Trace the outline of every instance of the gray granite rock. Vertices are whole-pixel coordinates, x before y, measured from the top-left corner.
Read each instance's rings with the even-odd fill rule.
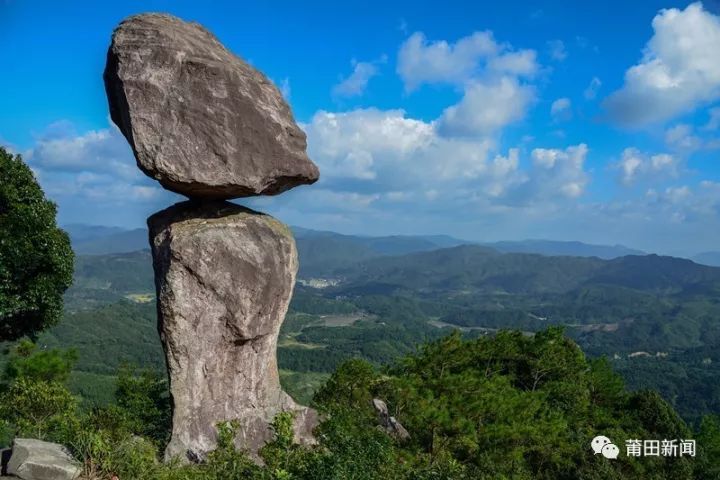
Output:
[[[225,48],[213,35],[199,24],[186,22],[167,14],[143,14],[127,18],[114,31],[107,57],[104,78],[111,116],[131,145],[139,167],[148,175],[156,179],[166,188],[190,197],[224,199],[258,195],[275,195],[298,185],[315,183],[320,172],[306,154],[306,135],[296,124],[290,109],[277,87],[264,75]]]
[[[318,419],[315,411],[298,405],[281,390],[276,359],[277,337],[289,305],[298,266],[296,246],[288,227],[271,217],[227,202],[217,201],[182,202],[148,218],[157,292],[159,329],[167,360],[173,404],[173,430],[165,456],[200,460],[216,446],[216,426],[218,422],[238,420],[240,425],[236,445],[254,455],[271,436],[269,424],[277,413],[290,410],[296,414],[295,429],[296,441],[302,444],[314,443],[312,431]]]
[[[16,476],[24,480],[74,480],[80,475],[81,469],[79,464],[67,451],[62,445],[33,439],[16,438],[13,443],[12,454],[7,465],[7,474]]]
[[[397,440],[405,441],[410,439],[410,434],[396,418],[390,415],[387,405],[383,400],[376,398],[372,400],[372,404],[378,416],[378,419],[382,427],[386,432]]]

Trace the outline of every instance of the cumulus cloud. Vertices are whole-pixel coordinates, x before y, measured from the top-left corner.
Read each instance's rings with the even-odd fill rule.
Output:
[[[487,66],[489,71],[501,74],[508,74],[516,76],[520,76],[531,77],[536,74],[539,68],[536,58],[536,51],[527,49],[518,51],[505,53],[494,57],[489,60]]]
[[[114,126],[106,129],[89,131],[83,134],[77,134],[71,126],[61,123],[51,125],[46,133],[38,138],[34,147],[27,155],[27,161],[36,168],[48,171],[79,172],[92,172],[109,173],[125,180],[140,178],[140,173],[135,164],[134,158],[126,140]]]
[[[568,55],[564,42],[560,40],[552,40],[547,42],[548,50],[551,58],[556,61],[562,61],[566,59]]]
[[[403,80],[407,91],[412,91],[424,83],[447,83],[454,84],[466,81],[478,72],[480,60],[495,56],[500,48],[493,38],[492,31],[476,32],[469,36],[462,38],[453,44],[444,41],[428,42],[424,34],[420,32],[413,33],[401,46],[398,56],[397,71]]]
[[[419,151],[427,147],[434,139],[433,126],[421,121],[407,118],[402,110],[360,109],[345,113],[317,112],[309,123],[303,126],[308,136],[308,147],[310,156],[320,164],[323,178],[334,178],[364,180],[376,179],[379,172],[388,161],[400,167],[406,161],[406,168],[412,170],[411,158]]]
[[[582,195],[589,180],[589,176],[584,169],[584,165],[589,150],[586,144],[579,144],[562,149],[553,149],[537,148],[532,151],[532,160],[535,167],[533,181],[540,186],[545,195],[558,195],[569,198],[576,198]]]
[[[572,116],[571,104],[571,100],[566,97],[556,99],[556,100],[552,102],[550,111],[552,118],[556,121],[562,121],[569,120]]]
[[[497,42],[490,31],[472,33],[452,43],[445,41],[428,41],[423,33],[415,32],[399,48],[397,71],[403,81],[407,92],[411,92],[423,84],[450,84],[462,90],[463,96],[459,102],[446,108],[435,124],[438,134],[449,137],[478,137],[493,141],[501,132],[503,128],[524,118],[529,106],[535,102],[535,87],[526,82],[536,75],[539,70],[536,51],[528,49],[513,49],[509,44]]]
[[[597,77],[593,77],[583,93],[585,99],[590,100],[595,99],[597,95],[598,91],[602,84],[601,80]]]
[[[131,150],[126,140],[115,126],[78,134],[70,122],[59,122],[49,126],[45,132],[37,138],[34,146],[24,154],[25,161],[35,171],[44,190],[54,199],[70,199],[74,202],[90,201],[101,205],[126,205],[130,203],[144,204],[174,198],[156,183],[141,173],[137,166]]]
[[[318,187],[328,191],[361,193],[371,200],[362,207],[395,208],[410,204],[415,209],[458,206],[466,203],[516,208],[520,206],[581,196],[589,178],[583,167],[588,148],[583,144],[562,149],[537,149],[532,151],[532,164],[527,168],[522,168],[521,149],[511,148],[506,154],[498,153],[495,143],[487,138],[448,137],[439,132],[439,122],[427,122],[410,118],[402,110],[359,109],[342,113],[318,112],[309,123],[303,126],[308,136],[309,154],[318,164],[323,174]]]
[[[465,89],[463,97],[459,103],[446,109],[438,121],[438,129],[443,135],[452,136],[493,135],[506,126],[523,118],[529,105],[534,101],[535,95],[534,87],[522,84],[516,79],[512,77],[503,77],[496,81],[490,82],[472,81]]]
[[[693,187],[686,185],[670,186],[660,190],[650,189],[646,192],[644,209],[652,215],[654,221],[665,223],[669,220],[675,224],[694,223],[704,225],[709,232],[714,229],[707,229],[710,222],[717,223],[717,219],[720,212],[720,183],[706,180]]]
[[[694,130],[692,126],[687,124],[678,124],[665,130],[665,142],[671,149],[688,154],[697,151],[703,147],[703,142],[699,137],[694,134]]]
[[[701,3],[694,3],[682,10],[675,8],[661,10],[652,21],[654,34],[645,47],[641,61],[626,71],[624,86],[604,100],[604,105],[613,120],[625,126],[640,126],[663,121],[692,111],[699,106],[720,98],[720,63],[717,58],[720,47],[720,18],[704,9]]]
[[[320,166],[324,179],[342,184],[349,182],[358,190],[371,191],[402,191],[415,188],[419,185],[431,185],[435,182],[477,177],[484,170],[491,143],[485,140],[468,141],[443,138],[439,136],[433,124],[407,117],[402,110],[359,109],[343,113],[318,112],[309,124],[303,126],[307,132],[309,154]]]
[[[635,148],[631,147],[625,149],[622,153],[620,160],[610,167],[619,171],[619,180],[623,185],[628,186],[635,184],[638,180],[673,178],[678,176],[682,166],[680,158],[676,156],[665,153],[650,155],[644,153]]]
[[[359,62],[352,60],[353,72],[347,77],[341,80],[338,84],[333,87],[332,95],[339,97],[348,97],[359,96],[364,93],[371,78],[378,74],[378,68],[373,62]]]
[[[487,73],[506,74],[521,76],[531,76],[537,73],[539,67],[536,60],[536,52],[532,50],[512,50],[509,45],[496,42],[491,31],[483,31],[474,33],[453,43],[442,41],[429,42],[423,33],[417,32],[411,35],[401,46],[398,54],[397,71],[404,83],[406,91],[411,92],[424,83],[442,83],[454,85],[463,85],[469,81]]]

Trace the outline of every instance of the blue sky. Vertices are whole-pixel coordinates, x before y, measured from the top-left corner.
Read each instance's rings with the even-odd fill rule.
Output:
[[[4,62],[0,81],[0,143],[21,154],[34,169],[47,194],[59,204],[60,223],[88,223],[132,227],[141,226],[149,214],[179,199],[143,176],[135,166],[129,147],[109,121],[101,75],[112,28],[128,14],[159,10],[205,24],[230,49],[266,73],[282,89],[308,136],[309,153],[321,169],[321,181],[310,187],[300,187],[283,195],[241,201],[293,225],[351,233],[380,234],[444,233],[475,240],[546,238],[622,244],[664,253],[685,254],[720,249],[720,2],[599,2],[570,10],[567,2],[366,2],[355,6],[340,2],[52,2],[0,0],[0,57]]]

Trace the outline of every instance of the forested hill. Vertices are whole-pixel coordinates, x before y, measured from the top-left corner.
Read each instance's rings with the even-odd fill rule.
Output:
[[[503,254],[488,247],[465,245],[457,247],[388,258],[364,260],[347,268],[339,268],[333,272],[351,286],[372,283],[380,283],[401,288],[451,292],[456,291],[490,293],[564,293],[577,288],[603,285],[663,293],[692,293],[714,291],[720,281],[720,268],[701,265],[685,259],[652,255],[639,256],[633,255],[607,260],[591,257],[544,256],[535,254],[509,253]]]
[[[471,337],[510,328],[532,333],[559,324],[591,356],[607,355],[632,386],[657,389],[690,420],[705,412],[720,412],[720,392],[711,391],[720,382],[720,270],[683,259],[653,255],[632,255],[606,260],[594,257],[504,253],[483,245],[453,245],[454,239],[405,237],[368,238],[343,236],[330,232],[296,231],[301,269],[290,310],[279,341],[279,360],[286,385],[293,393],[307,399],[312,391],[342,360],[359,355],[378,364],[390,362],[424,342],[458,329]],[[77,256],[75,282],[66,295],[66,319],[40,339],[47,346],[75,346],[80,350],[79,373],[74,377],[88,396],[123,362],[156,367],[163,361],[154,323],[154,291],[151,256],[147,249],[136,252]],[[431,248],[432,241],[450,245],[445,248]],[[106,351],[114,351],[112,363],[107,361]]]
[[[298,240],[300,261],[305,267],[300,274],[300,278],[308,278],[307,272],[317,272],[338,284],[332,291],[362,293],[369,288],[388,293],[397,290],[417,291],[427,294],[561,294],[580,289],[604,288],[608,290],[629,289],[647,293],[670,295],[697,295],[717,293],[720,283],[720,268],[701,265],[685,259],[653,255],[637,256],[633,255],[607,260],[591,257],[548,256],[520,253],[502,253],[486,246],[465,245],[402,255],[374,256],[359,246],[356,251],[339,246],[336,251],[329,249],[328,237]],[[119,254],[79,256],[76,265],[76,278],[71,295],[82,289],[107,290],[122,294],[152,291],[152,271],[149,250]]]

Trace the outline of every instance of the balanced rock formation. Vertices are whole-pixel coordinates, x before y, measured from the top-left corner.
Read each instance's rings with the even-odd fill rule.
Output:
[[[169,15],[145,14],[125,19],[113,33],[104,76],[112,118],[132,146],[139,167],[167,188],[192,198],[148,218],[158,301],[158,326],[166,356],[173,409],[172,435],[165,456],[200,461],[216,447],[219,422],[238,421],[236,445],[254,456],[272,434],[269,423],[281,411],[295,412],[295,438],[300,443],[313,443],[312,430],[318,421],[316,411],[297,405],[280,387],[276,356],[277,339],[293,290],[298,264],[295,242],[288,228],[272,217],[223,201],[230,198],[277,194],[298,185],[315,182],[320,173],[306,154],[306,138],[277,88],[262,74],[225,49],[208,31],[196,23],[187,23]]]
[[[279,411],[294,411],[296,442],[313,443],[312,430],[318,420],[313,410],[298,406],[280,387],[276,356],[276,347],[279,330],[288,308],[298,267],[297,252],[292,234],[285,225],[269,216],[224,201],[198,201],[181,203],[148,218],[158,298],[159,328],[166,355],[174,408],[172,437],[166,452],[168,458],[176,456],[199,459],[216,446],[216,423],[236,419],[240,425],[236,445],[254,455],[271,436],[270,423]]]
[[[12,454],[7,465],[7,474],[15,476],[25,480],[74,480],[81,474],[81,466],[67,451],[63,446],[53,443],[32,439],[16,438],[13,443]]]
[[[306,135],[296,124],[289,107],[278,89],[267,77],[227,50],[212,34],[197,23],[189,23],[166,14],[142,14],[125,19],[114,32],[108,53],[104,77],[111,117],[131,145],[140,169],[170,190],[194,198],[228,199],[256,195],[275,195],[298,185],[315,183],[320,171],[306,156]]]

